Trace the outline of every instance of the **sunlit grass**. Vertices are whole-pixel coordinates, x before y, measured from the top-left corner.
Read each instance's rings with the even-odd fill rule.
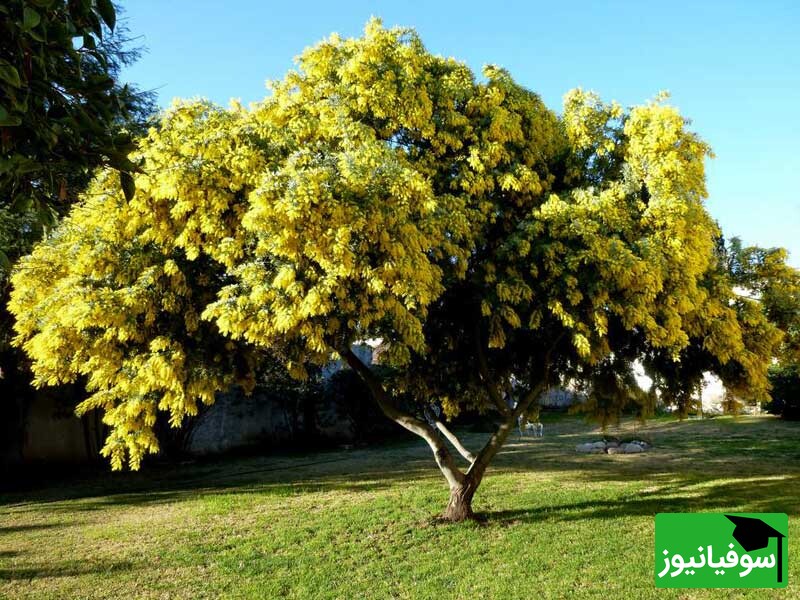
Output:
[[[446,502],[446,489],[424,445],[413,441],[377,448],[294,456],[251,458],[177,467],[155,467],[138,474],[109,475],[0,497],[0,596],[56,598],[212,598],[220,597],[363,598],[594,598],[795,597],[800,568],[795,558],[800,552],[800,446],[797,442],[800,426],[764,416],[681,422],[659,419],[636,432],[652,440],[655,449],[643,455],[577,455],[573,446],[598,434],[577,418],[545,417],[544,439],[512,439],[490,472],[474,501],[485,522],[443,526],[434,520]],[[653,515],[658,511],[782,511],[790,514],[790,586],[785,590],[718,591],[656,590],[653,584]],[[464,435],[470,446],[478,448],[484,436],[472,433]]]

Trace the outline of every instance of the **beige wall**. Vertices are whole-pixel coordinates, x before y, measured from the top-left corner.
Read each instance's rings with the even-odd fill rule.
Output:
[[[27,406],[26,425],[22,443],[22,458],[24,462],[37,461],[82,462],[87,461],[87,443],[84,430],[84,421],[59,405],[54,394],[40,394]]]

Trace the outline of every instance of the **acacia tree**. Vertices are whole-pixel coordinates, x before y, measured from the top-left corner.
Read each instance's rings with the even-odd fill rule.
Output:
[[[576,90],[566,96],[563,121],[570,151],[551,172],[560,175],[544,193],[501,188],[493,190],[490,229],[475,237],[477,249],[463,279],[452,285],[434,304],[424,326],[429,352],[414,357],[414,365],[399,378],[420,400],[440,397],[445,413],[453,416],[466,404],[479,409],[492,407],[501,417],[498,429],[478,453],[462,452],[469,465],[464,473],[455,472],[446,516],[457,520],[471,515],[470,501],[493,457],[498,452],[518,418],[532,409],[545,386],[555,382],[577,384],[588,393],[583,409],[605,423],[633,403],[646,416],[658,392],[665,401],[689,399],[705,372],[716,372],[732,390],[766,399],[767,369],[781,339],[781,329],[768,320],[763,303],[737,295],[716,245],[718,230],[702,205],[705,197],[704,159],[710,152],[674,108],[659,101],[624,111],[618,105],[602,103],[594,94]],[[633,364],[640,360],[654,380],[654,390],[647,395],[634,383]]]
[[[227,110],[196,102],[176,104],[139,144],[135,196],[126,201],[109,173],[100,173],[76,210],[16,270],[11,307],[18,320],[16,342],[31,355],[38,384],[61,383],[85,374],[92,394],[78,410],[101,409],[112,431],[103,450],[115,468],[138,468],[145,453],[159,450],[152,429],[158,411],[168,411],[176,424],[235,380],[247,380],[263,352],[279,358],[296,378],[338,354],[362,377],[384,414],[426,441],[451,490],[445,518],[459,520],[472,517],[471,498],[518,417],[529,411],[548,384],[569,378],[593,383],[598,400],[623,389],[634,358],[664,356],[674,363],[696,342],[722,365],[736,365],[741,384],[763,393],[771,345],[779,337],[754,304],[751,320],[771,335],[753,346],[733,306],[730,281],[717,275],[716,227],[704,209],[704,159],[710,152],[675,109],[659,101],[627,110],[579,90],[568,93],[561,118],[501,69],[487,66],[482,82],[463,64],[429,54],[412,30],[384,28],[373,19],[360,39],[331,37],[303,53],[297,69],[273,84],[271,96],[249,110],[236,105]],[[443,406],[445,421],[467,406],[498,414],[499,425],[483,448],[473,453],[439,420],[422,416],[430,402]],[[354,341],[381,337],[391,375],[381,378],[350,350]],[[468,463],[460,468],[448,442]],[[418,411],[397,398],[415,399]]]

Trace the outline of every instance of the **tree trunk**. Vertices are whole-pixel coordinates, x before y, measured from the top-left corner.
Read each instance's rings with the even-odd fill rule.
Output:
[[[466,481],[464,474],[456,465],[451,454],[447,448],[437,430],[425,421],[418,418],[394,405],[379,379],[370,371],[369,367],[360,360],[348,346],[340,350],[340,354],[354,371],[360,376],[369,389],[375,401],[386,416],[406,429],[424,439],[431,449],[439,469],[445,477],[451,489],[464,485]]]
[[[451,488],[449,500],[441,519],[452,522],[460,522],[474,518],[474,514],[472,510],[472,500],[477,487],[470,482],[465,483],[465,484]]]
[[[443,424],[438,423],[434,426],[394,405],[380,381],[349,347],[343,347],[339,353],[367,385],[374,399],[386,416],[426,441],[431,449],[438,466],[450,488],[450,498],[442,517],[445,521],[458,522],[475,518],[471,506],[473,497],[491,461],[503,445],[519,416],[524,413],[537,398],[543,389],[546,381],[544,377],[519,401],[512,411],[506,404],[486,375],[488,387],[503,418],[496,431],[477,455],[469,452]],[[442,438],[443,434],[470,464],[465,474],[456,465]]]

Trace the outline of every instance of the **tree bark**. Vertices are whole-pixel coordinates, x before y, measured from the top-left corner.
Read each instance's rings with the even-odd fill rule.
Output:
[[[472,500],[475,492],[479,484],[475,484],[471,481],[467,481],[462,485],[451,488],[449,501],[442,515],[442,519],[451,522],[461,522],[466,520],[475,518],[472,508]]]
[[[471,464],[475,461],[476,457],[473,453],[466,449],[460,441],[442,422],[437,420],[434,425],[462,456],[466,460]]]

